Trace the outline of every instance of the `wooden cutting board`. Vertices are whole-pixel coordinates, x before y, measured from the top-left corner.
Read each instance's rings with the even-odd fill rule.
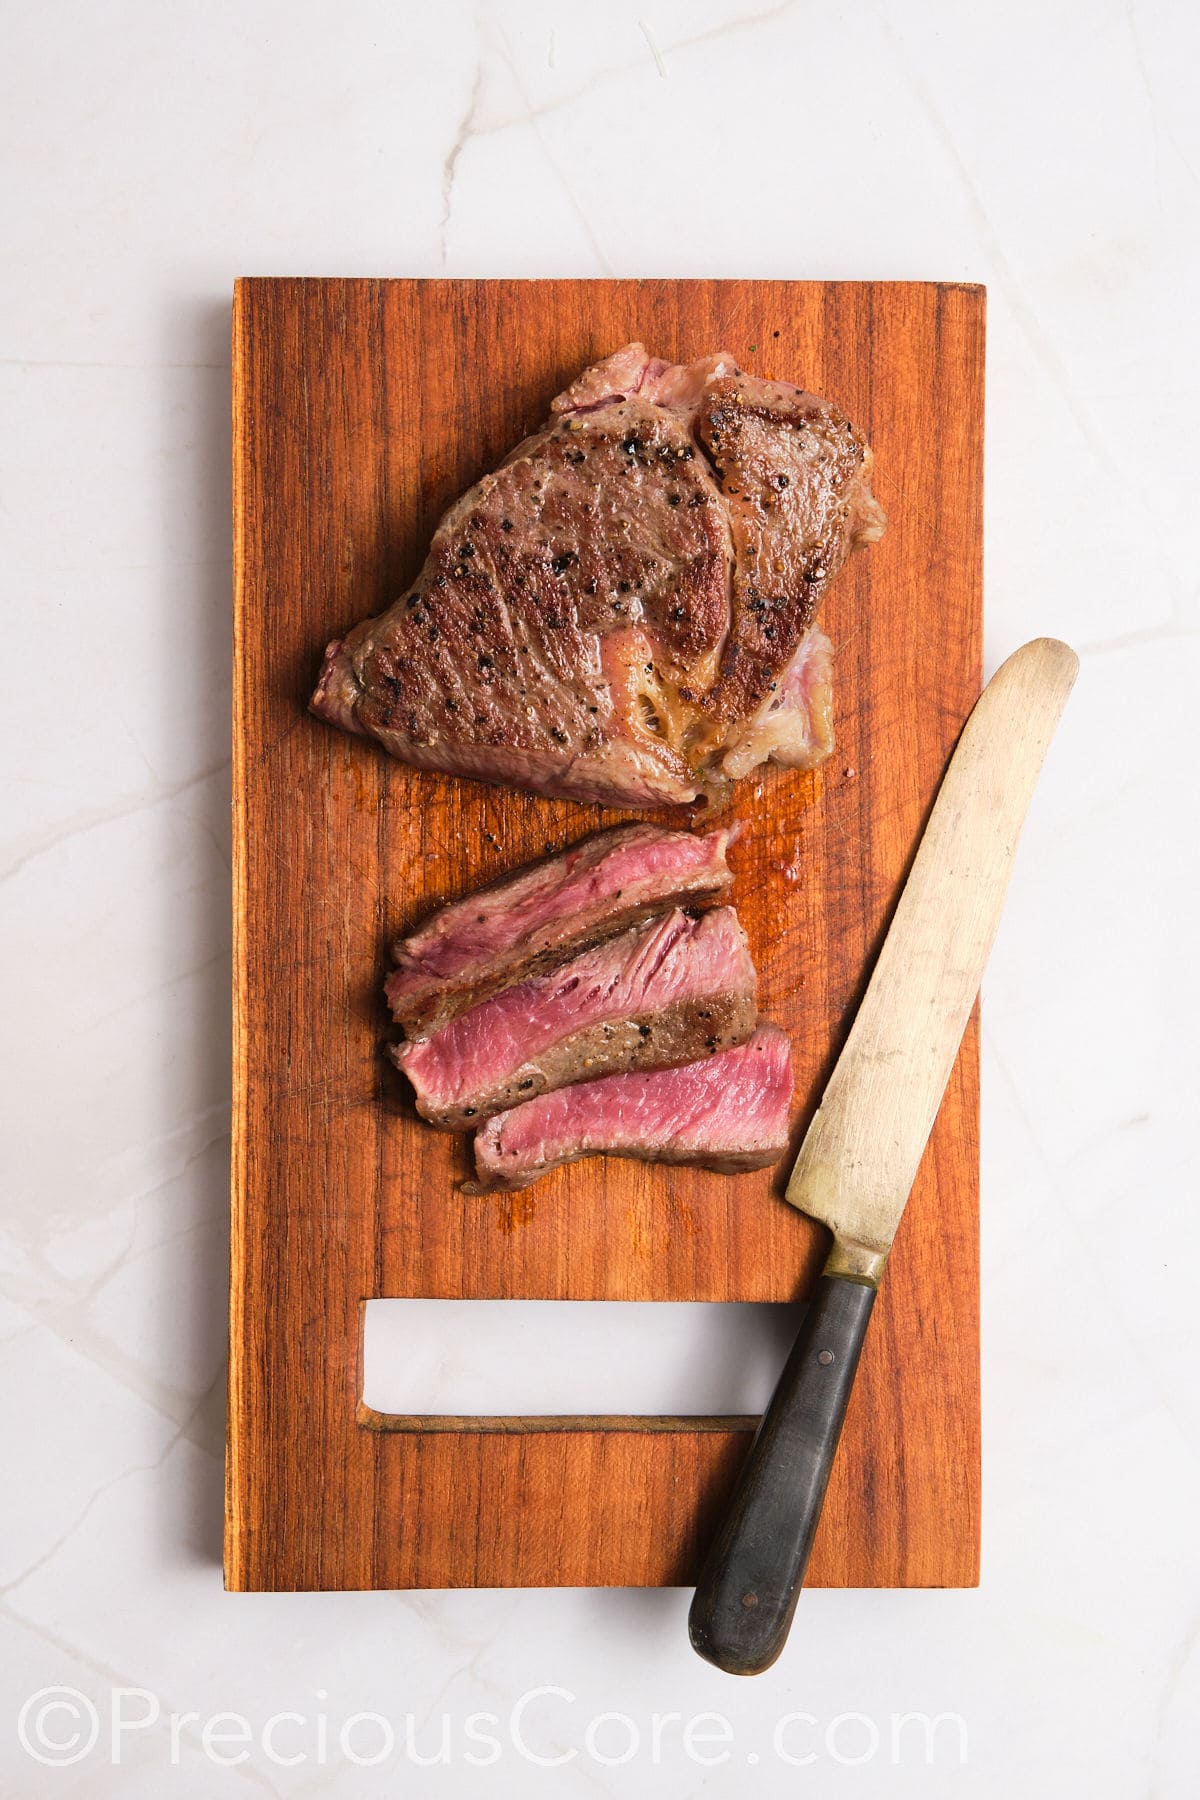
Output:
[[[841,404],[870,437],[889,532],[836,579],[822,619],[836,647],[836,753],[816,774],[769,773],[742,785],[732,809],[749,827],[735,851],[736,901],[760,969],[762,1012],[788,1029],[795,1045],[797,1143],[847,1028],[941,772],[980,685],[984,291],[954,284],[612,281],[240,281],[234,302],[235,710],[235,1077],[226,1577],[237,1590],[688,1583],[755,1423],[747,1420],[399,1421],[360,1406],[360,1306],[370,1296],[783,1300],[802,1295],[823,1254],[819,1232],[782,1202],[774,1173],[738,1178],[595,1159],[558,1172],[517,1197],[464,1198],[465,1147],[417,1122],[379,1048],[388,1027],[379,992],[390,938],[432,906],[622,814],[410,771],[305,712],[324,643],[404,590],[446,505],[544,417],[550,398],[585,365],[635,337],[671,360],[725,348],[751,370],[795,380]],[[902,1227],[870,1334],[808,1579],[823,1585],[974,1585],[979,1551],[977,1028],[970,1028]]]

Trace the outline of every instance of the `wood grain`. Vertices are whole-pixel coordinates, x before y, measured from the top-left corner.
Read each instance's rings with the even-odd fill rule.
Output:
[[[359,1306],[369,1296],[782,1300],[804,1293],[823,1256],[823,1236],[781,1201],[775,1174],[737,1178],[593,1160],[558,1171],[525,1195],[464,1199],[464,1149],[418,1123],[379,1051],[386,1024],[380,991],[387,942],[429,907],[620,814],[413,772],[311,718],[304,709],[325,641],[402,591],[444,507],[543,417],[549,399],[579,368],[633,337],[673,359],[725,347],[750,368],[799,381],[841,404],[871,437],[889,534],[838,576],[822,619],[837,648],[834,758],[813,776],[773,773],[743,785],[733,809],[750,827],[735,851],[736,897],[760,970],[763,1011],[792,1033],[797,1065],[796,1142],[841,1045],[949,752],[980,686],[983,291],[954,285],[736,282],[413,282],[241,281],[234,305],[235,620],[235,1081],[226,1581],[234,1589],[686,1583],[749,1440],[745,1430],[607,1421],[605,1429],[420,1430],[359,1408]],[[977,1030],[969,1029],[891,1258],[808,1575],[809,1585],[971,1585],[978,1577]]]

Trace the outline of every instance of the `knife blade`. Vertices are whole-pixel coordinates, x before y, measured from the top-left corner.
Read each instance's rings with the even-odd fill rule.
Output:
[[[989,682],[961,731],[858,1013],[802,1144],[786,1190],[787,1201],[832,1231],[831,1249],[807,1308],[804,1324],[746,1459],[725,1517],[706,1558],[689,1615],[690,1638],[698,1653],[729,1673],[755,1674],[772,1665],[782,1648],[797,1604],[876,1291],[971,1012],[1002,910],[1018,838],[1049,745],[1078,672],[1078,659],[1067,644],[1040,638],[1015,651]]]

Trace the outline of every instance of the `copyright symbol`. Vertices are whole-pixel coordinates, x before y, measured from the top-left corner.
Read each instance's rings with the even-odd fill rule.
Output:
[[[96,1707],[83,1693],[71,1687],[50,1685],[30,1696],[21,1707],[17,1722],[17,1734],[22,1747],[31,1758],[45,1766],[67,1766],[81,1761],[93,1750],[99,1736],[100,1722]]]

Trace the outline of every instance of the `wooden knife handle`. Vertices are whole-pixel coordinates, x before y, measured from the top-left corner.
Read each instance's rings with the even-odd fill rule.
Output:
[[[800,1332],[748,1454],[727,1513],[705,1561],[689,1615],[690,1640],[699,1654],[726,1672],[750,1676],[769,1668],[783,1648],[801,1589],[876,1291],[866,1283],[824,1273],[819,1279]]]

